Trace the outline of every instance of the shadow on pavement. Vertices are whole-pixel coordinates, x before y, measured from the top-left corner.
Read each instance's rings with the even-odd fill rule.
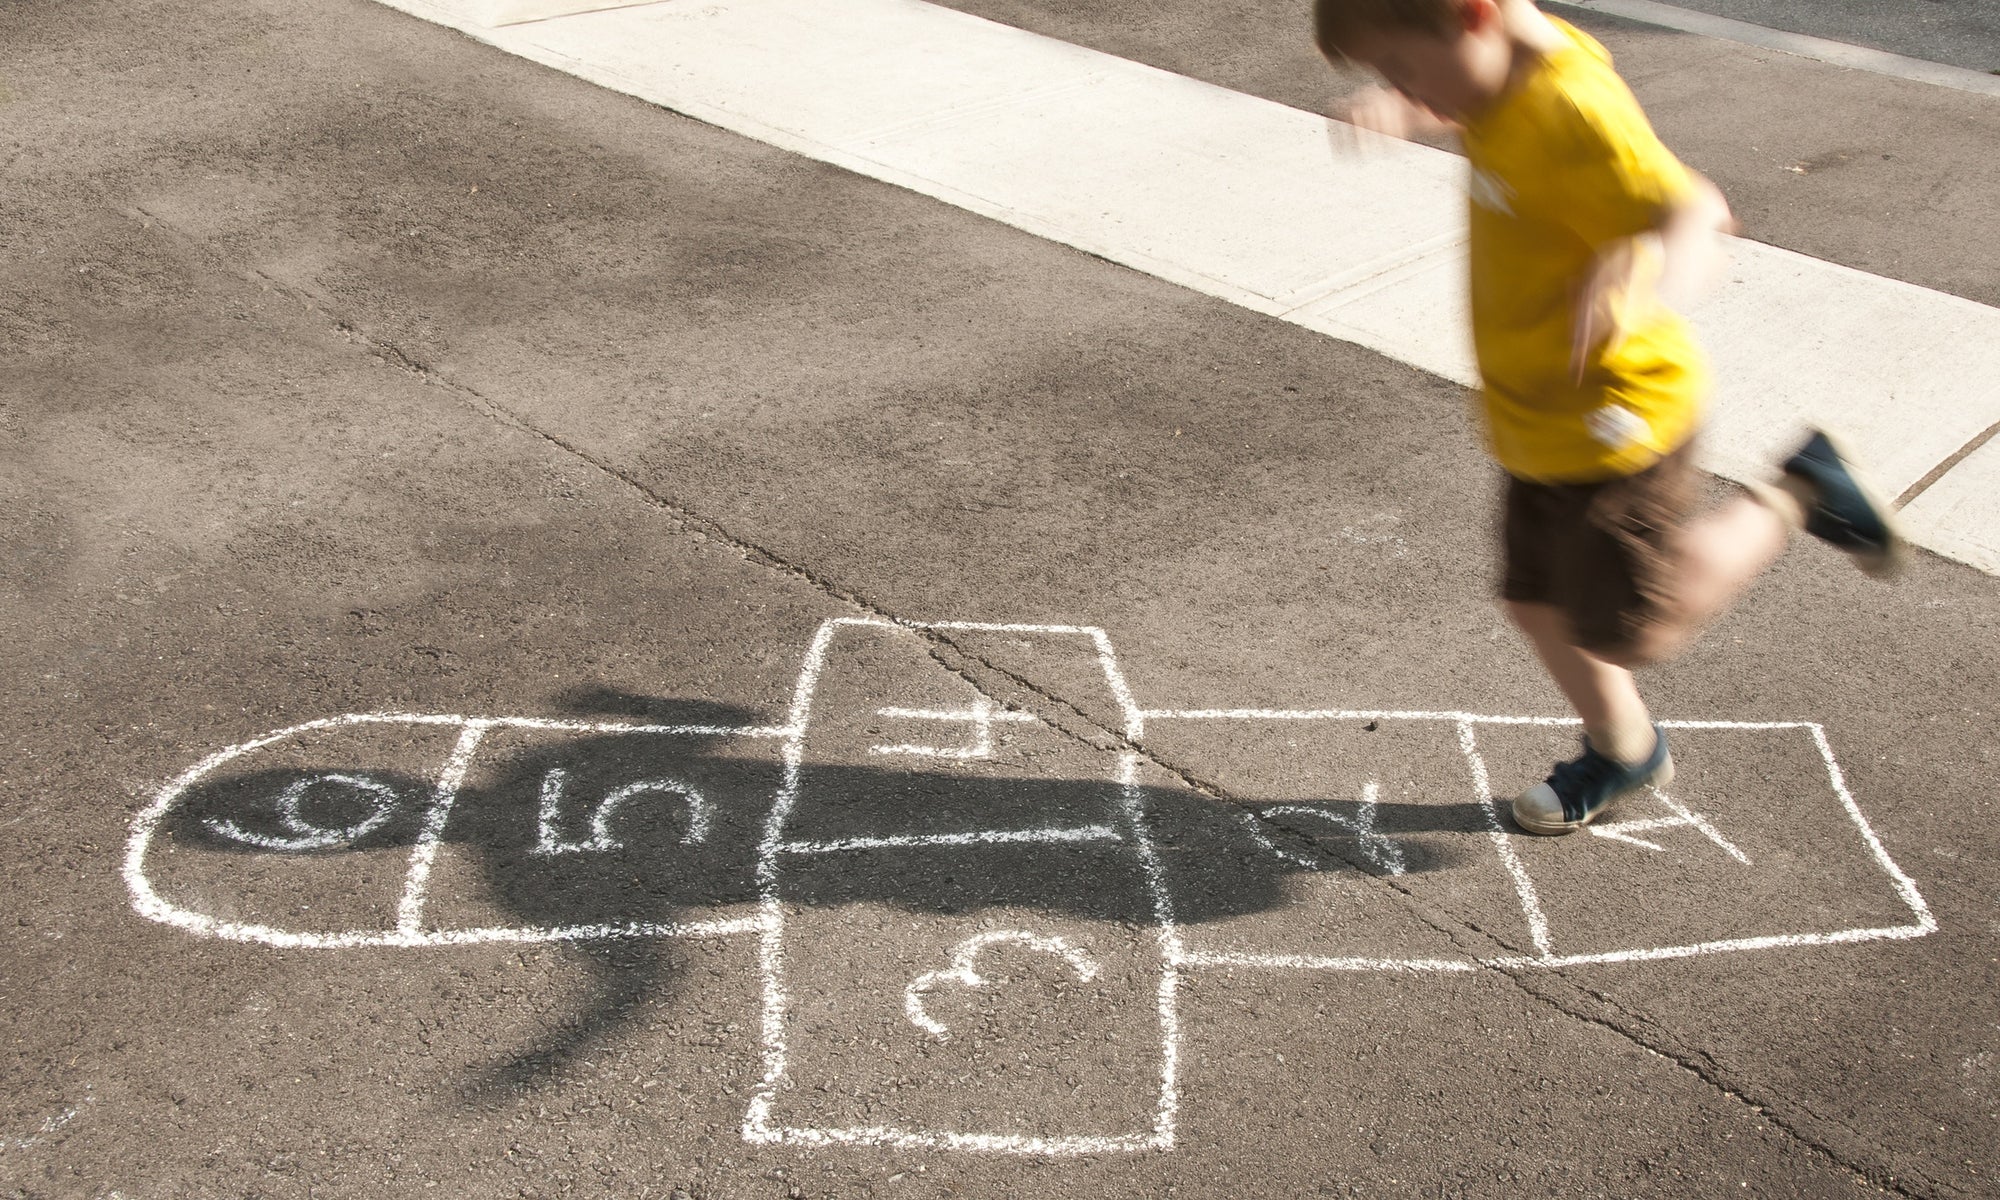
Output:
[[[539,1083],[617,1030],[633,1007],[673,986],[667,946],[629,928],[752,916],[760,899],[759,854],[783,775],[777,741],[708,735],[493,731],[456,794],[442,833],[422,917],[425,930],[565,930],[592,978],[581,1016],[543,1033],[537,1045],[483,1069],[472,1094]],[[1132,864],[1127,797],[1112,778],[998,778],[947,765],[908,769],[806,761],[776,863],[779,895],[787,907],[822,908],[871,903],[923,914],[1044,911],[1079,920],[1154,926],[1160,914]],[[296,764],[258,766],[254,754],[189,788],[160,826],[148,857],[177,878],[154,880],[169,901],[223,918],[305,930],[392,928],[409,857],[434,794],[435,776],[366,762],[330,767],[308,755]],[[1233,805],[1176,788],[1135,789],[1167,877],[1172,919],[1187,926],[1260,911],[1284,902],[1288,878],[1309,873],[1415,874],[1453,869],[1482,853],[1491,829],[1488,809],[1470,802],[1372,804],[1336,799]],[[749,728],[757,715],[726,706],[585,688],[563,698],[572,715],[678,726]],[[996,840],[994,831],[1034,832],[1039,841]]]

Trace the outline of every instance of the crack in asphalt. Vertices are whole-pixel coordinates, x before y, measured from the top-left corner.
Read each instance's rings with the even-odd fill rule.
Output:
[[[1265,825],[1265,833],[1315,857],[1345,864],[1396,893],[1408,914],[1464,951],[1481,969],[1504,978],[1522,994],[1570,1018],[1601,1028],[1690,1074],[1723,1097],[1749,1109],[1772,1128],[1861,1181],[1894,1194],[1918,1200],[1964,1192],[1941,1181],[1920,1177],[1924,1191],[1912,1191],[1890,1171],[1850,1160],[1831,1145],[1779,1114],[1775,1106],[1784,1104],[1865,1143],[1868,1139],[1844,1123],[1819,1114],[1804,1102],[1786,1097],[1761,1099],[1754,1087],[1738,1080],[1709,1053],[1688,1044],[1652,1020],[1624,1006],[1608,994],[1581,984],[1559,968],[1505,967],[1483,960],[1487,957],[1518,956],[1526,951],[1470,920],[1436,910],[1393,876],[1383,874],[1359,854],[1351,854],[1283,826]],[[938,653],[940,646],[1085,723],[1090,733],[1080,732],[1040,711],[1033,714],[1053,729],[1092,748],[1114,748],[1129,751],[1206,799],[1247,811],[1246,803],[1220,784],[1166,759],[1143,743],[1103,724],[1079,705],[965,648],[940,631],[922,630],[932,647],[932,658],[995,704],[1013,700],[975,677],[974,672]],[[1484,957],[1466,941],[1469,932],[1488,950]],[[1603,1016],[1578,999],[1585,998],[1616,1016]]]
[[[1912,1191],[1887,1170],[1856,1162],[1775,1111],[1782,1103],[1864,1142],[1868,1139],[1844,1123],[1815,1112],[1810,1105],[1791,1098],[1764,1099],[1705,1052],[1599,990],[1584,986],[1559,968],[1508,968],[1483,960],[1488,957],[1523,955],[1527,951],[1471,920],[1439,912],[1394,877],[1382,873],[1360,855],[1351,854],[1283,826],[1265,825],[1266,836],[1285,839],[1289,848],[1349,866],[1398,895],[1407,913],[1466,953],[1484,971],[1501,976],[1524,995],[1568,1017],[1600,1028],[1687,1072],[1725,1098],[1743,1106],[1796,1143],[1870,1185],[1915,1200],[1964,1192],[1939,1181],[1921,1178],[1928,1191]],[[1246,803],[1220,784],[1166,759],[1146,746],[1103,724],[1075,703],[972,652],[941,633],[930,632],[934,659],[996,704],[1011,700],[976,678],[963,666],[936,652],[939,645],[1086,723],[1094,738],[1036,711],[1043,723],[1088,746],[1126,749],[1207,799],[1244,810]],[[1584,998],[1616,1016],[1593,1012]],[[1478,945],[1468,945],[1467,933],[1475,935]]]
[[[1014,698],[997,693],[1017,689],[1044,702],[1028,708],[1040,722],[1090,748],[1128,751],[1206,799],[1247,812],[1249,807],[1223,787],[1105,724],[1076,703],[964,647],[944,633],[900,618],[861,594],[807,568],[657,492],[631,473],[451,378],[387,340],[367,333],[339,314],[325,298],[258,270],[229,262],[216,248],[141,207],[129,211],[195,249],[217,268],[254,281],[292,299],[328,323],[342,337],[393,368],[442,389],[478,414],[542,441],[615,480],[674,524],[677,532],[696,533],[725,545],[750,563],[805,584],[863,615],[891,622],[924,638],[933,660],[988,699],[1003,704]],[[1524,995],[1572,1019],[1601,1028],[1688,1073],[1722,1097],[1747,1108],[1791,1140],[1869,1185],[1916,1200],[1967,1193],[1954,1185],[1919,1175],[1920,1192],[1888,1170],[1851,1161],[1835,1148],[1775,1111],[1780,1103],[1866,1143],[1865,1135],[1793,1098],[1762,1099],[1712,1057],[1602,992],[1577,982],[1559,968],[1504,967],[1486,960],[1467,944],[1468,939],[1514,958],[1525,951],[1470,920],[1436,911],[1405,886],[1364,860],[1283,826],[1266,824],[1261,829],[1299,852],[1351,866],[1396,894],[1409,914],[1462,949],[1483,970],[1505,978]],[[995,688],[994,677],[1005,680],[1012,688]]]

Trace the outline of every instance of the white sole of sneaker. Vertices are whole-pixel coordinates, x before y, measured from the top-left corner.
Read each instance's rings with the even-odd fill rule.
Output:
[[[1671,783],[1676,773],[1670,753],[1658,771],[1649,779],[1635,785],[1577,821],[1543,821],[1532,814],[1523,812],[1519,797],[1512,803],[1512,814],[1515,822],[1523,831],[1540,836],[1561,836],[1578,831],[1598,817],[1614,808],[1627,797],[1648,787],[1661,788]]]

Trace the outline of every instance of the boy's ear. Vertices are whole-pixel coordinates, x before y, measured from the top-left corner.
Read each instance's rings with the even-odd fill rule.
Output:
[[[1501,21],[1500,0],[1461,0],[1460,15],[1465,31],[1473,33],[1481,33],[1497,25]]]

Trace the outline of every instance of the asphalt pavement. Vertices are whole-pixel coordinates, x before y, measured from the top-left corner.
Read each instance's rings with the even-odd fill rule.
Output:
[[[1575,735],[1490,596],[1495,489],[1457,383],[919,195],[649,106],[374,3],[33,2],[0,9],[7,130],[0,352],[6,727],[0,1192],[29,1197],[403,1196],[1987,1196],[2000,1165],[2000,952],[1993,789],[2000,582],[1929,553],[1886,587],[1802,543],[1686,657],[1645,677],[1684,772],[1671,794],[1631,804],[1607,837],[1520,838],[1495,811]],[[1993,102],[1593,16],[1670,141],[1726,188],[1761,241],[1992,306]],[[980,14],[1301,108],[1338,95],[1286,10],[1047,5]]]

